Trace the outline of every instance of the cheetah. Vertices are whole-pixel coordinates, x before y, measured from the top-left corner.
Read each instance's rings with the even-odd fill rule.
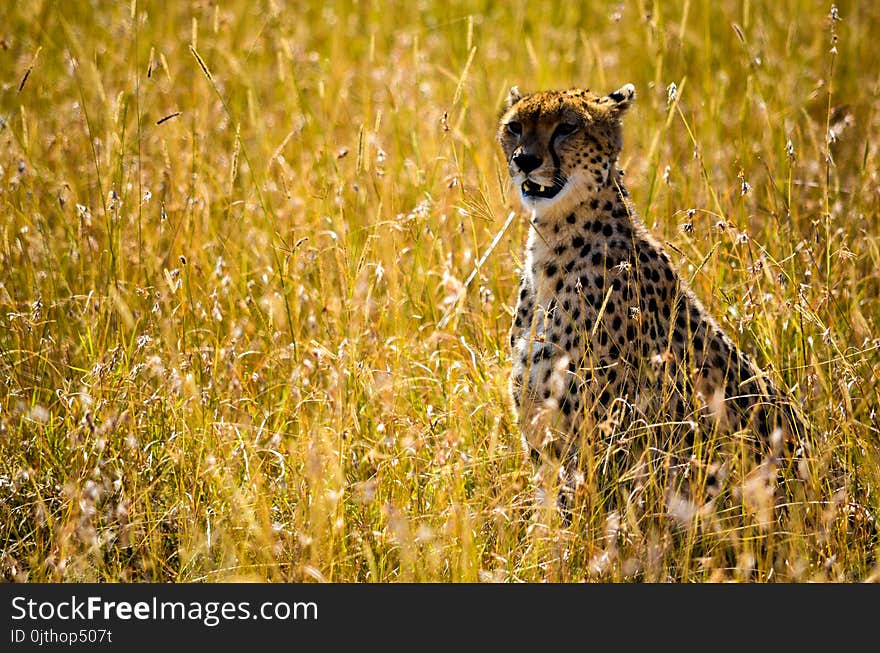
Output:
[[[635,100],[635,86],[628,84],[605,96],[579,88],[523,95],[513,86],[508,96],[497,134],[513,183],[531,220],[509,343],[512,366],[509,390],[525,445],[539,462],[548,456],[562,462],[563,488],[569,487],[578,463],[579,441],[632,424],[697,424],[714,432],[750,434],[755,451],[772,453],[799,441],[804,426],[793,403],[727,335],[679,275],[668,254],[636,214],[617,164],[622,145],[622,117]],[[684,429],[692,445],[695,429]]]

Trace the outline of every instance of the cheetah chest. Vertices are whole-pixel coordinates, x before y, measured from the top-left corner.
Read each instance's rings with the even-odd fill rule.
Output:
[[[592,252],[583,256],[559,257],[531,266],[522,284],[532,292],[521,298],[517,316],[522,325],[511,341],[514,365],[513,388],[518,400],[551,402],[560,407],[565,416],[592,397],[606,402],[620,390],[619,385],[625,370],[632,367],[638,333],[637,312],[627,305],[634,295],[627,266],[620,266],[615,259],[613,267],[607,267],[609,258],[606,246],[600,253],[600,260],[594,262]],[[583,244],[575,253],[580,254],[584,248]]]

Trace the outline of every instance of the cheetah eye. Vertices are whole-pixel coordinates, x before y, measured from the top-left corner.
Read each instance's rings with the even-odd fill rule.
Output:
[[[513,135],[517,136],[521,135],[522,131],[522,124],[516,121],[512,121],[507,123],[506,127],[509,133]]]
[[[579,126],[575,123],[560,123],[557,127],[556,134],[560,136],[565,136],[569,135],[573,133],[577,130]]]

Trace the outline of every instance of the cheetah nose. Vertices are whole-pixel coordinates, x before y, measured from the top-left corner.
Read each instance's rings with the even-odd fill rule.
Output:
[[[513,161],[523,173],[527,174],[540,166],[543,161],[542,157],[532,154],[521,152],[513,156]]]

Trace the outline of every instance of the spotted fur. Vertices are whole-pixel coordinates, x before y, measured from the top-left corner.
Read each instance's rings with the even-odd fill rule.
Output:
[[[513,88],[500,123],[498,137],[514,184],[530,217],[530,228],[509,345],[513,364],[510,391],[525,441],[539,459],[549,454],[576,466],[579,442],[583,436],[623,428],[623,423],[699,423],[715,431],[753,433],[756,449],[779,447],[779,440],[794,441],[802,428],[788,399],[719,326],[682,279],[663,247],[637,217],[616,163],[622,146],[621,118],[636,96],[632,85],[603,96],[579,89],[545,92],[524,96]]]

